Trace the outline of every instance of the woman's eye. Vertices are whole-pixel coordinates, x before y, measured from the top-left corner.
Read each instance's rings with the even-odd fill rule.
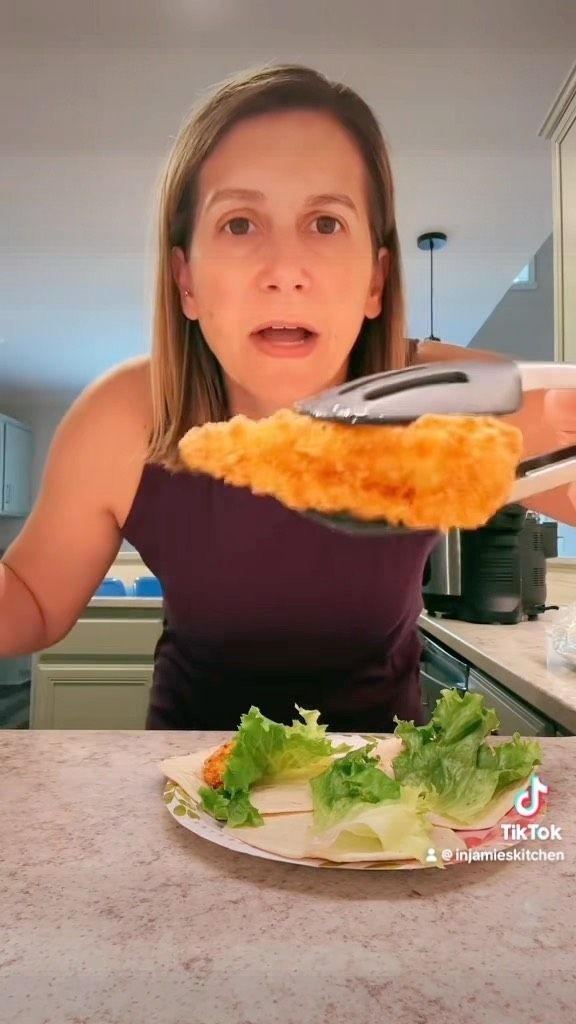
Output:
[[[251,221],[245,217],[235,217],[230,220],[223,226],[223,230],[226,230],[227,227],[233,225],[250,225]],[[247,231],[232,229],[229,233],[236,235],[242,235],[247,234]]]
[[[329,215],[322,215],[315,219],[318,224],[322,224],[323,222],[325,228],[327,222],[338,226],[338,228],[342,229],[342,225],[336,218]],[[324,228],[317,233],[331,235],[339,232],[332,230],[324,230]]]

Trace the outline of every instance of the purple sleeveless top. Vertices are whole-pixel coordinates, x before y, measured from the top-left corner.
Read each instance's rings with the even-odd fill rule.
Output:
[[[439,538],[434,531],[374,538],[349,536],[308,520],[271,497],[253,495],[250,490],[226,484],[205,474],[175,473],[147,463],[123,532],[164,587],[164,628],[155,653],[154,678],[146,726],[151,729],[235,730],[252,704],[272,719],[289,724],[297,715],[295,705],[322,711],[322,721],[337,731],[394,731],[393,715],[422,722],[419,671],[421,648],[417,620],[422,608],[422,578],[428,556]]]

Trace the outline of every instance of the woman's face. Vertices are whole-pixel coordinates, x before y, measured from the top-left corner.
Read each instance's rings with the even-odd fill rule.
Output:
[[[308,110],[257,115],[234,126],[206,161],[200,175],[197,213],[188,260],[182,250],[173,250],[173,272],[182,295],[182,309],[189,319],[198,320],[205,340],[223,368],[233,415],[240,412],[257,419],[346,379],[348,357],[365,319],[379,315],[389,254],[383,248],[374,263],[368,215],[367,175],[362,157],[345,129],[329,115]],[[289,326],[307,325],[316,333],[301,342],[302,332],[253,333],[269,323]],[[246,194],[230,193],[224,190],[246,190]]]

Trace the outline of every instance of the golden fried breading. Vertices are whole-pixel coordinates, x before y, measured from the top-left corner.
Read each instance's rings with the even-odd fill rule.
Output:
[[[212,788],[221,788],[223,784],[224,775],[230,756],[235,745],[235,740],[231,740],[218,748],[204,763],[202,771],[202,777],[206,784]]]
[[[178,444],[182,461],[189,470],[205,472],[232,485],[249,487],[256,495],[271,495],[295,511],[311,509],[328,513],[349,513],[363,520],[379,518],[417,528],[446,529],[453,527],[475,528],[485,523],[509,498],[522,452],[522,433],[515,427],[494,417],[426,415],[406,426],[348,425],[319,420],[284,408],[266,419],[254,420],[239,414],[226,421],[209,423],[190,429]]]

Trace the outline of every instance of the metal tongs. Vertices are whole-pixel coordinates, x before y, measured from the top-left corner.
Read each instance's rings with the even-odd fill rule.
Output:
[[[354,380],[295,403],[294,411],[319,419],[350,425],[396,425],[407,424],[426,414],[451,415],[509,415],[521,409],[525,390],[576,389],[576,364],[541,362],[466,362],[420,364],[403,369],[382,372]],[[517,478],[509,503],[516,503],[553,488],[576,481],[576,444],[521,462],[517,470]],[[303,515],[343,532],[373,536],[393,532],[414,532],[407,526],[390,524],[386,519],[360,520],[346,513],[331,514],[308,510]]]

